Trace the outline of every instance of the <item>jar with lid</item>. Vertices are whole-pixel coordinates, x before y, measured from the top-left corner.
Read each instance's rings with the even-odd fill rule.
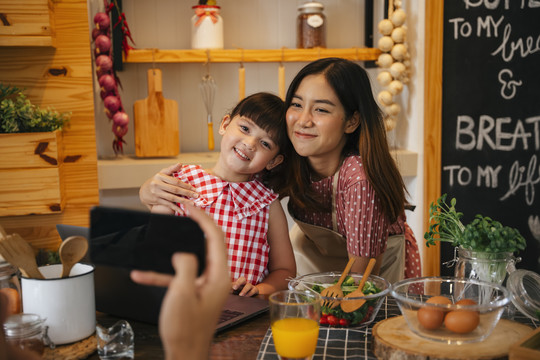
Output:
[[[510,252],[479,252],[457,247],[457,257],[451,261],[456,263],[455,272],[455,278],[476,279],[491,282],[498,284],[502,284],[507,276],[509,267],[520,261],[522,258],[517,258]]]
[[[192,30],[191,35],[191,45],[193,49],[223,49],[223,20],[220,14],[220,6],[214,5],[196,5],[192,7],[195,12],[191,19]]]
[[[7,262],[3,261],[0,264],[0,291],[6,295],[8,302],[8,315],[12,314],[21,313],[21,289],[19,280],[18,276],[18,272],[17,268]]]
[[[47,328],[44,324],[45,320],[36,314],[21,313],[8,316],[3,326],[5,334],[5,338],[7,343],[19,348],[23,350],[32,351],[37,353],[43,356],[44,350],[44,345],[52,345],[47,335]]]
[[[297,48],[310,48],[319,47],[326,48],[326,18],[323,12],[324,8],[323,4],[315,1],[308,2],[298,7],[299,13],[297,19]]]
[[[511,294],[512,305],[515,307],[509,310],[509,313],[513,319],[516,308],[524,315],[535,321],[540,321],[540,275],[532,271],[521,269],[516,270],[514,266],[510,266],[509,269],[509,275],[506,284],[507,288]]]

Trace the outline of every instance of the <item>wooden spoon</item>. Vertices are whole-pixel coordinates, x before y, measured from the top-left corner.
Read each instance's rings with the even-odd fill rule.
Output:
[[[356,259],[355,257],[351,257],[348,262],[339,279],[337,283],[322,290],[320,295],[323,297],[330,297],[339,298],[343,297],[343,293],[341,289],[341,285],[349,273],[352,266]],[[340,301],[338,300],[325,300],[322,305],[327,307],[334,308],[339,305]]]
[[[371,258],[365,270],[357,289],[345,296],[345,299],[349,299],[341,302],[341,309],[345,312],[349,313],[354,311],[361,307],[366,301],[365,299],[350,299],[351,298],[361,297],[365,296],[362,290],[364,285],[371,273],[374,266],[376,262],[376,258]]]
[[[22,238],[19,234],[15,233],[11,235],[8,235],[4,232],[0,238],[0,253],[6,261],[19,268],[21,272],[25,277],[37,279],[44,279],[44,277],[41,273],[37,265],[33,248],[29,243]]]
[[[62,242],[59,248],[59,256],[63,265],[61,278],[69,277],[70,272],[73,266],[84,257],[88,249],[88,242],[86,238],[81,236],[70,236]]]

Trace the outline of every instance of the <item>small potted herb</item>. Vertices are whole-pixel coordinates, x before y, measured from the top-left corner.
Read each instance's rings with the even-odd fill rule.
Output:
[[[0,133],[17,133],[40,132],[49,132],[62,129],[67,124],[70,119],[70,113],[60,113],[50,108],[46,109],[42,109],[37,106],[32,104],[26,97],[21,90],[13,86],[6,86],[0,83]]]
[[[456,211],[456,198],[451,198],[450,204],[446,204],[447,194],[443,194],[436,202],[430,204],[430,225],[428,230],[425,234],[426,246],[435,245],[435,241],[447,241],[458,248],[458,262],[456,268],[456,276],[475,278],[482,280],[500,283],[504,281],[507,271],[506,267],[509,262],[516,262],[515,255],[526,247],[526,241],[517,229],[504,226],[499,222],[488,217],[477,215],[469,224],[464,225],[461,220],[463,213]]]
[[[0,184],[4,194],[10,194],[5,206],[0,208],[0,216],[6,216],[36,214],[47,214],[61,212],[65,203],[63,187],[63,157],[62,130],[70,120],[70,113],[60,113],[50,108],[43,109],[31,103],[22,92],[16,87],[0,84]]]

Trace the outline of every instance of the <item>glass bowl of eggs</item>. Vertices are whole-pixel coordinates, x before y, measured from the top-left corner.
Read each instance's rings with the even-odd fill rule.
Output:
[[[509,291],[500,285],[478,280],[449,277],[422,277],[407,279],[394,283],[391,288],[391,294],[395,299],[406,322],[411,331],[423,338],[450,344],[458,344],[482,341],[492,333],[510,299]]]

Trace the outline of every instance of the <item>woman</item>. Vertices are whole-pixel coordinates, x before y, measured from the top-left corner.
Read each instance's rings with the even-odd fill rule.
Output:
[[[368,76],[364,69],[354,62],[337,58],[324,58],[306,65],[293,79],[286,96],[288,135],[294,148],[288,156],[289,176],[285,185],[278,190],[283,197],[289,196],[289,212],[297,223],[290,232],[299,274],[322,271],[338,271],[343,269],[349,257],[357,257],[351,271],[363,273],[370,257],[378,259],[373,274],[380,274],[391,282],[407,277],[420,276],[420,261],[414,236],[404,221],[405,187],[388,147],[382,114],[374,99]],[[162,203],[174,208],[173,202],[187,201],[177,195],[193,196],[193,189],[170,176],[175,165],[150,178],[142,187],[140,193],[141,201],[146,204]]]
[[[363,272],[370,257],[377,258],[374,274],[380,273],[389,281],[394,282],[404,277],[406,246],[414,257],[410,257],[408,277],[420,275],[420,261],[414,237],[406,243],[404,236],[407,227],[404,222],[405,186],[389,150],[382,115],[373,97],[368,75],[363,68],[353,62],[336,58],[327,58],[310,63],[299,72],[291,83],[286,98],[288,134],[295,150],[289,157],[290,175],[288,184],[281,192],[283,196],[289,196],[289,211],[296,223],[291,234],[299,274],[343,269],[349,257],[358,257],[352,268],[352,272]],[[387,240],[389,233],[398,235]]]

